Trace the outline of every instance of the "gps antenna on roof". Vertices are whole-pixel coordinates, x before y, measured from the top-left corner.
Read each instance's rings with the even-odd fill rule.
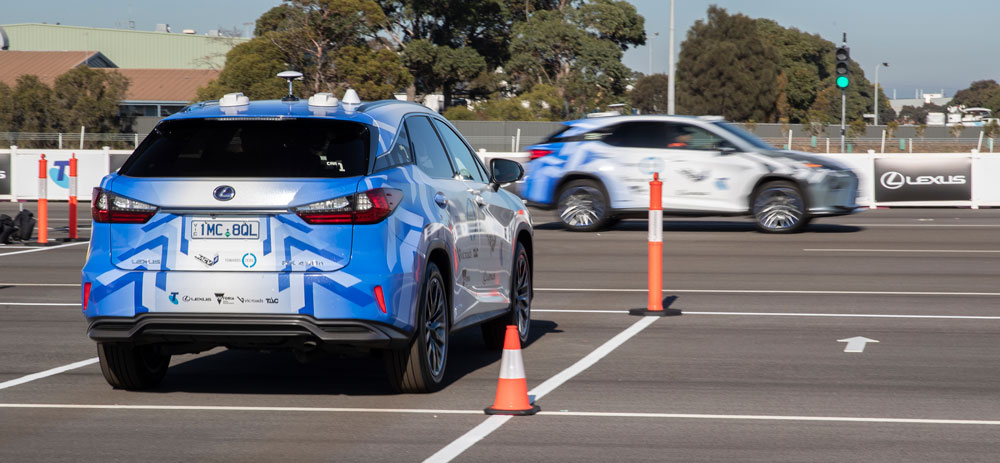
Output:
[[[281,101],[297,101],[300,99],[293,95],[293,80],[302,80],[303,76],[302,72],[292,71],[284,71],[277,74],[276,76],[287,80],[288,84],[288,95],[282,98]]]

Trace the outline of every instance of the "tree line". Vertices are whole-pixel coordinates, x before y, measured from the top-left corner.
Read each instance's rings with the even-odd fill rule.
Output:
[[[77,132],[82,125],[92,132],[117,133],[130,130],[130,123],[119,116],[119,103],[124,100],[129,83],[127,78],[115,71],[95,70],[82,65],[57,77],[51,87],[34,75],[20,75],[13,87],[0,82],[0,132]]]
[[[645,44],[644,19],[629,2],[618,0],[471,0],[460,2],[448,0],[288,0],[263,14],[256,22],[255,38],[231,49],[218,79],[198,91],[199,99],[213,99],[229,92],[242,92],[253,99],[281,97],[286,91],[284,83],[273,75],[289,68],[305,74],[297,89],[303,97],[320,91],[340,94],[348,87],[356,89],[363,100],[392,98],[394,93],[406,93],[410,101],[420,101],[424,95],[440,92],[448,109],[459,98],[480,103],[473,112],[458,105],[447,112],[452,118],[543,119],[560,120],[571,114],[582,114],[623,100],[634,76],[621,60],[627,48]]]

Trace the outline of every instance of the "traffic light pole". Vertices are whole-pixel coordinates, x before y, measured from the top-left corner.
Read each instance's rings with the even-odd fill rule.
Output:
[[[842,92],[841,107],[841,123],[840,146],[840,152],[845,154],[845,140],[846,128],[845,124],[846,114],[846,84],[840,88]],[[846,49],[846,32],[843,32],[842,47]],[[849,54],[844,59],[846,62],[849,58]]]
[[[841,115],[840,147],[840,152],[843,153],[845,152],[845,133],[846,129],[845,125],[846,109],[846,91],[842,89],[842,95],[841,104],[842,108]]]

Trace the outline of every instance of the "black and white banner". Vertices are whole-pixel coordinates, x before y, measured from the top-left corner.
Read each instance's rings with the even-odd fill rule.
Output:
[[[971,176],[971,158],[961,158],[915,159],[910,158],[875,158],[874,163],[875,187],[875,202],[936,201],[970,201],[972,193]]]

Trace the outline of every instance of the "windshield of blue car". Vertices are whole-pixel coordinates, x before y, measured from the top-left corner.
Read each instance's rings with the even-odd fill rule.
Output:
[[[726,122],[718,121],[713,123],[720,127],[738,137],[743,141],[757,148],[772,150],[777,149],[765,142],[755,135],[735,125]]]
[[[138,147],[119,172],[124,175],[135,177],[171,177],[338,178],[364,175],[367,170],[371,140],[369,128],[363,124],[345,121],[312,119],[241,120],[233,118],[219,119],[192,119],[169,121],[160,124],[148,138]]]

